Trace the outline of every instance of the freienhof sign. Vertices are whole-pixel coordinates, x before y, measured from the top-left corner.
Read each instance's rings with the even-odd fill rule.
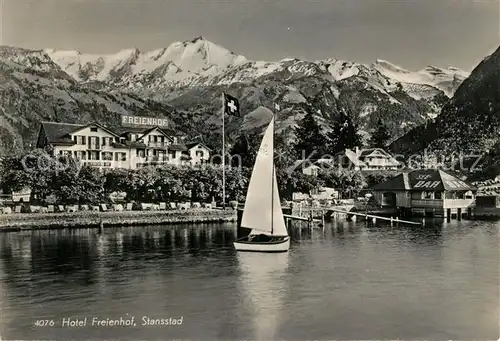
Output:
[[[122,118],[122,125],[125,126],[152,126],[167,127],[168,125],[168,119],[159,118],[147,117],[133,116],[129,116],[123,115]]]

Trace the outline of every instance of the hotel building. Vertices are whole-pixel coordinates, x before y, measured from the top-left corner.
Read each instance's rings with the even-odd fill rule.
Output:
[[[38,135],[37,148],[49,149],[53,155],[66,155],[74,157],[87,165],[104,169],[117,168],[134,169],[150,165],[160,165],[164,164],[181,165],[186,164],[190,165],[206,163],[210,158],[211,149],[199,142],[184,143],[184,139],[170,134],[160,127],[140,127],[124,128],[120,131],[114,131],[96,122],[84,125],[52,122],[42,122]]]

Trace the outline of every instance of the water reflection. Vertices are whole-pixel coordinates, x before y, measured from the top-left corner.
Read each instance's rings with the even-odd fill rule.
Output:
[[[249,317],[253,325],[253,337],[257,340],[265,341],[278,339],[277,332],[284,316],[285,311],[283,304],[283,300],[287,290],[286,271],[287,273],[289,262],[289,253],[250,253],[240,252],[238,255],[238,267],[240,271],[239,280],[243,289],[243,304],[250,310]]]
[[[430,222],[424,227],[396,225],[360,221],[350,222],[337,220],[326,224],[325,229],[309,229],[306,224],[297,224],[289,231],[293,241],[290,252],[281,254],[236,253],[232,246],[236,233],[235,225],[217,225],[142,227],[107,229],[100,234],[91,229],[46,231],[0,234],[0,297],[2,304],[1,336],[5,339],[118,339],[122,340],[145,339],[254,340],[345,339],[491,339],[498,320],[499,246],[498,223],[465,221],[448,223]],[[169,329],[167,338],[164,329],[144,328],[126,329],[32,329],[33,317],[43,318],[78,317],[98,314],[103,317],[133,313],[137,316],[183,315],[186,323],[182,328]]]

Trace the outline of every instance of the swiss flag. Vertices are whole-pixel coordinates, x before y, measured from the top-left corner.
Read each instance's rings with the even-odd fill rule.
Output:
[[[227,94],[224,94],[224,113],[230,115],[236,116],[240,117],[240,105],[238,99],[234,97]]]

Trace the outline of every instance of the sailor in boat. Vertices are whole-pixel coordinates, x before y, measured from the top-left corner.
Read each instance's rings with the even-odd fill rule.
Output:
[[[254,235],[249,235],[248,237],[248,241],[251,242],[261,243],[270,242],[274,242],[282,240],[286,237],[282,236],[275,236],[263,234],[256,234]]]

